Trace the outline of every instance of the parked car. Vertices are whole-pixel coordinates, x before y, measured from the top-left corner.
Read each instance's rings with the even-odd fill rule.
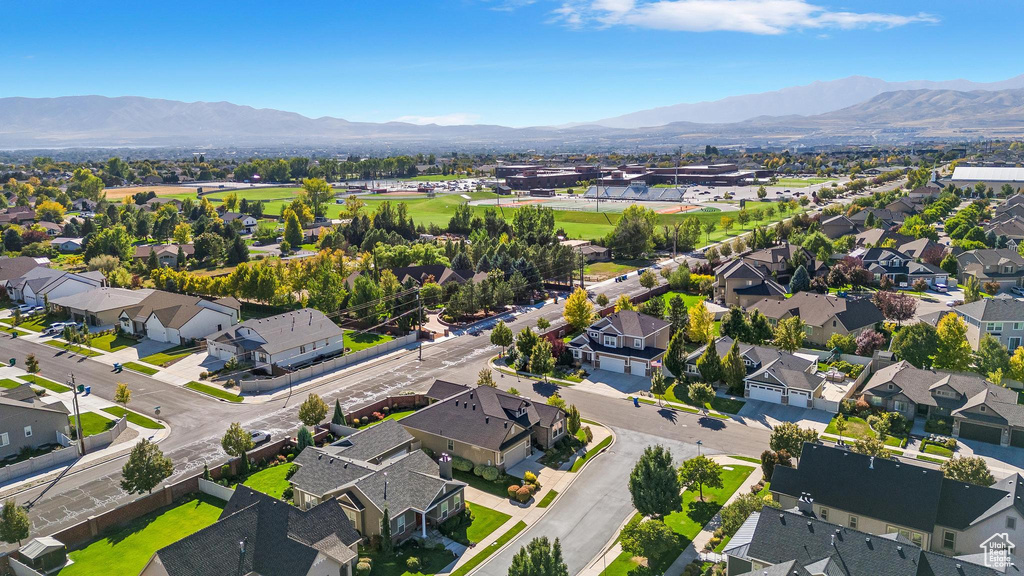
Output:
[[[941,293],[946,293],[948,292],[948,288],[946,284],[938,283],[935,286],[935,291]]]
[[[1024,296],[1024,289],[1021,289],[1023,288],[1016,286],[1014,286],[1010,289],[1013,294],[1015,294],[1019,296]]]
[[[41,314],[45,312],[45,308],[42,306],[35,306],[31,309],[30,313],[33,314]]]
[[[19,312],[24,313],[22,314],[29,313],[34,307],[34,306],[30,304],[25,304],[18,306],[18,308]]]
[[[264,442],[269,441],[271,437],[270,433],[263,431],[256,430],[251,432],[251,437],[254,444],[258,444]]]
[[[70,325],[74,325],[74,322],[54,322],[49,325],[43,332],[44,335],[49,334],[60,334],[64,330],[65,326]]]

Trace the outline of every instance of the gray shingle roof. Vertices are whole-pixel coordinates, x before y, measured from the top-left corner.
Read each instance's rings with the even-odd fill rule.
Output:
[[[250,329],[261,337],[266,342],[257,344],[254,349],[261,349],[272,355],[314,341],[341,337],[344,331],[321,312],[310,307],[265,318],[247,320],[235,326],[209,336],[208,339],[224,342],[231,342],[245,347],[244,341],[253,341],[240,334],[243,329]]]
[[[406,444],[412,443],[415,439],[405,428],[395,420],[386,420],[355,433],[331,445],[330,449],[335,453],[351,459],[369,461],[377,458]]]
[[[136,305],[155,291],[151,289],[132,290],[114,287],[98,287],[93,289],[54,299],[49,302],[53,305],[96,313],[111,310],[119,310]]]
[[[610,324],[623,335],[634,337],[646,337],[669,326],[669,322],[631,310],[624,310],[612,314],[594,323],[591,327],[599,329]]]
[[[1007,321],[1024,322],[1024,301],[1019,301],[1006,294],[1002,294],[991,298],[984,298],[980,300],[955,307],[954,310],[961,315],[980,321]]]
[[[864,299],[854,300],[808,292],[800,292],[785,300],[764,299],[752,304],[748,309],[761,311],[766,317],[778,320],[785,317],[789,314],[798,316],[806,323],[813,326],[823,326],[834,316],[840,320],[847,329],[851,331],[881,322],[884,318],[879,310],[870,300]]]

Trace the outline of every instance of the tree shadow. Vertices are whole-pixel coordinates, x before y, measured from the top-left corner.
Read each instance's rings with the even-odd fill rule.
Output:
[[[676,411],[668,408],[662,408],[658,410],[659,416],[673,424],[676,424],[678,420],[678,415]]]
[[[724,429],[726,425],[722,419],[704,416],[698,419],[698,423],[700,427],[715,431]]]
[[[535,381],[532,386],[535,393],[547,397],[549,397],[556,393],[559,389],[557,385],[549,382]]]
[[[715,514],[721,509],[721,505],[713,501],[704,501],[694,500],[688,504],[687,516],[696,523],[701,526],[705,525],[714,518]]]

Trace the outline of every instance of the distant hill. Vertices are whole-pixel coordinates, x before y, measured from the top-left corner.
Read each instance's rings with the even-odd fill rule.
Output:
[[[423,146],[454,145],[466,149],[511,150],[530,147],[547,150],[661,150],[709,143],[742,145],[906,142],[918,140],[1024,136],[1024,88],[1015,89],[970,91],[921,89],[885,92],[841,109],[813,115],[761,115],[738,122],[701,123],[682,121],[653,127],[628,129],[597,126],[511,128],[491,125],[438,126],[401,123],[360,123],[332,117],[310,118],[295,113],[241,106],[229,103],[191,103],[136,97],[83,96],[41,99],[0,98],[0,149],[81,147],[85,148],[206,146],[220,148],[243,147],[337,146],[355,149],[416,150]]]
[[[682,121],[706,123],[729,123],[742,121],[760,116],[815,115],[842,109],[868,100],[883,93],[918,89],[968,91],[981,90],[994,91],[1024,88],[1024,74],[1004,81],[988,83],[979,83],[966,80],[889,82],[881,79],[861,76],[854,76],[831,81],[819,81],[806,85],[789,87],[776,91],[727,97],[720,100],[678,104],[639,111],[616,117],[593,121],[586,124],[618,128],[634,128],[659,126]]]

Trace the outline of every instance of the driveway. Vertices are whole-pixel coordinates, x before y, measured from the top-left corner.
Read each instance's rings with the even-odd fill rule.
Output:
[[[574,386],[582,390],[593,393],[621,399],[624,395],[650,391],[651,382],[650,378],[595,369],[588,363],[584,368],[589,374],[588,378]]]
[[[545,536],[550,540],[559,539],[569,575],[576,575],[604,550],[625,520],[633,514],[634,510],[627,486],[630,471],[646,446],[660,443],[670,449],[677,464],[697,454],[696,446],[619,428],[612,428],[617,439],[610,449],[585,467],[568,490],[560,496],[540,520],[522,533],[507,548],[496,554],[475,573],[481,576],[506,576],[514,555],[532,539]]]
[[[736,418],[748,426],[770,429],[783,422],[794,422],[803,427],[810,427],[820,432],[824,431],[834,415],[824,411],[777,404],[756,400],[746,399],[746,403],[737,414]]]

